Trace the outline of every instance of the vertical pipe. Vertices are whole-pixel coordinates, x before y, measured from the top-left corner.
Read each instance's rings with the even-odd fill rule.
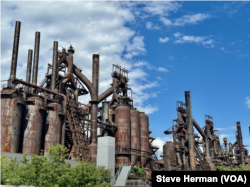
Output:
[[[10,78],[8,79],[16,78],[16,73],[17,63],[18,53],[19,43],[20,35],[21,23],[20,21],[16,21],[15,24],[14,38],[13,43],[12,58],[11,63]],[[9,82],[9,86],[13,85],[11,84],[13,83]]]
[[[40,39],[40,32],[36,32],[35,35],[34,53],[33,67],[32,78],[32,83],[37,85],[38,68],[39,59],[39,55]]]
[[[52,70],[52,75],[51,86],[51,90],[54,91],[55,91],[56,81],[57,72],[57,68],[58,52],[58,42],[56,41],[54,41],[53,46],[53,55]]]
[[[98,93],[99,75],[99,56],[98,54],[94,54],[93,56],[93,60],[92,79],[92,84],[95,90],[94,91],[95,93],[93,99],[92,97],[91,106],[91,132],[92,140],[90,145],[89,146],[89,152],[91,156],[92,162],[96,163],[97,149],[97,113],[98,97]]]
[[[250,135],[250,126],[249,128],[249,137]]]
[[[26,78],[26,82],[30,83],[31,73],[32,60],[32,56],[33,50],[29,49],[28,52],[28,56],[27,67]]]
[[[194,150],[194,135],[193,130],[192,117],[191,106],[190,91],[185,91],[185,101],[186,105],[187,121],[188,139],[189,154],[190,158],[190,167],[192,171],[194,171],[196,170]]]
[[[237,126],[238,136],[239,144],[241,155],[241,161],[243,166],[245,166],[245,162],[244,157],[245,155],[244,154],[243,143],[242,138],[241,127],[240,122],[237,122]]]

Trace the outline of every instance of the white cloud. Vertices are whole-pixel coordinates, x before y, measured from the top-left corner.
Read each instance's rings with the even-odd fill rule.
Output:
[[[159,156],[163,153],[163,145],[168,141],[173,141],[173,138],[171,136],[167,136],[165,137],[156,137],[152,144],[153,145],[155,145],[159,147],[158,152],[157,150],[158,154],[157,155],[158,159],[163,159]]]
[[[227,137],[236,136],[232,134],[221,134],[220,136],[219,134],[219,138],[222,145],[223,143],[223,138]]]
[[[160,20],[164,25],[169,26],[183,26],[187,24],[196,24],[201,21],[205,19],[211,18],[211,15],[202,13],[196,13],[198,14],[190,15],[184,15],[184,16],[173,21],[172,21],[169,19],[165,17],[161,17]]]
[[[199,13],[192,15],[184,15],[183,17],[176,19],[176,20],[173,25],[178,26],[183,26],[187,24],[198,24],[196,23],[205,19],[207,19],[211,17],[209,14]]]
[[[234,45],[236,43],[234,42],[230,43],[227,45]]]
[[[53,41],[58,41],[60,46],[69,47],[69,40],[75,49],[74,61],[78,66],[82,67],[84,75],[90,80],[92,80],[92,54],[96,54],[100,52],[100,73],[99,94],[109,88],[112,80],[110,75],[113,62],[129,70],[130,79],[129,86],[133,89],[134,99],[138,98],[137,104],[151,113],[157,110],[157,106],[150,106],[147,102],[150,98],[158,96],[150,89],[157,86],[157,82],[151,82],[146,79],[147,73],[142,69],[138,68],[134,69],[133,59],[135,56],[142,55],[146,53],[144,37],[140,35],[135,35],[136,31],[126,26],[126,24],[135,21],[135,13],[130,5],[122,6],[122,2],[74,2],[64,1],[59,3],[51,1],[39,2],[8,2],[6,1],[2,3],[1,11],[2,15],[1,22],[1,79],[6,81],[9,77],[15,19],[22,22],[20,37],[18,58],[17,71],[17,78],[25,80],[26,76],[24,72],[26,72],[27,58],[28,49],[33,49],[34,45],[34,36],[36,31],[41,32],[39,61],[38,84],[42,81],[47,70],[47,64],[52,62],[52,55]],[[80,101],[86,104],[90,98],[89,94],[79,98]],[[64,11],[63,15],[60,11],[54,11],[59,9]],[[147,11],[157,12],[152,9]],[[151,5],[148,2],[146,6]],[[145,95],[144,99],[141,95]]]
[[[221,47],[220,50],[222,51],[226,48],[223,47]]]
[[[144,37],[142,36],[135,36],[132,41],[132,42],[127,45],[126,50],[127,54],[124,55],[125,58],[130,59],[134,56],[140,55],[145,53],[146,51],[146,49],[144,47],[145,45],[143,41]]]
[[[232,129],[236,129],[236,127],[232,126],[234,127],[222,128],[217,128],[214,130],[219,130],[219,131]]]
[[[150,30],[158,30],[161,28],[159,27],[156,25],[155,26],[152,22],[147,22],[146,24],[146,28]]]
[[[172,25],[172,21],[170,19],[163,17],[160,18],[160,19],[163,23],[164,24],[167,26]]]
[[[146,66],[150,64],[148,62],[139,60],[139,61],[134,64],[135,67]]]
[[[249,109],[250,107],[250,98],[248,97],[246,97],[246,99],[245,104],[246,104]]]
[[[165,68],[159,67],[158,66],[157,70],[163,72],[168,72],[170,71]]]
[[[178,32],[176,33],[174,33],[174,37],[177,38],[174,43],[178,44],[179,43],[195,43],[199,44],[200,43],[204,46],[206,47],[211,46],[209,47],[214,47],[214,41],[212,39],[208,39],[208,37],[196,36],[194,36],[184,35]]]
[[[172,56],[167,57],[171,60],[173,60],[175,58]],[[170,65],[170,67],[171,67],[171,66]]]
[[[169,41],[169,38],[167,37],[163,38],[159,38],[158,42],[159,41],[161,43],[165,43]]]
[[[134,67],[137,67],[135,68],[140,67],[146,66],[148,68],[146,69],[153,70],[154,70],[162,72],[169,72],[169,70],[165,68],[161,67],[157,67],[153,66],[149,63],[145,61],[139,60],[138,62],[134,63]]]
[[[162,80],[162,78],[161,77],[157,77],[157,79]]]

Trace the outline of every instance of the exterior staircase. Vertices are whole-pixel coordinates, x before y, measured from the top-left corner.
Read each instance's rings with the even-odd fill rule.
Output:
[[[118,176],[116,182],[115,180],[115,185],[113,186],[124,186],[122,187],[126,186],[126,183],[129,175],[133,166],[133,161],[130,166],[122,166],[120,174]]]
[[[199,159],[200,164],[204,171],[210,171],[210,167],[203,155],[201,149],[200,151],[200,147],[197,145],[195,145],[195,152],[196,154]]]

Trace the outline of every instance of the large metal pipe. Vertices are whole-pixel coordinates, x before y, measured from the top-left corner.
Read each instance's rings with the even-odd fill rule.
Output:
[[[131,148],[133,149],[140,150],[141,145],[140,130],[140,116],[139,111],[138,111],[134,109],[130,110],[131,129]],[[137,156],[135,155],[131,155],[131,159],[134,163]],[[137,165],[138,166],[140,167],[139,163],[139,161]]]
[[[109,118],[109,101],[106,101],[102,102],[102,110],[101,121],[105,123],[106,123]],[[106,130],[103,131],[101,127],[100,129],[100,134],[104,133],[103,134],[104,136],[108,136],[108,131]]]
[[[119,152],[121,152],[122,148],[126,148],[130,149],[131,143],[131,132],[130,115],[130,111],[128,107],[126,106],[120,106],[115,109],[115,124],[117,125],[118,129],[115,135],[116,141],[116,147],[121,149],[120,150]],[[128,154],[118,154],[117,157],[116,164],[121,164],[123,161],[123,164],[128,165],[130,165],[131,159],[130,155]]]
[[[174,144],[171,142],[166,142],[163,146],[163,154],[164,166],[164,170],[170,171],[174,169],[172,168],[176,166],[176,154]]]
[[[91,96],[91,100],[94,101],[98,100],[98,95],[96,93],[95,89],[93,85],[87,77],[81,73],[79,69],[74,65],[73,66],[73,71],[76,76],[85,84],[89,91]]]
[[[17,92],[16,90],[12,90],[6,89],[8,90],[1,90],[1,147],[2,151],[16,153],[18,152],[20,139],[21,126],[21,122],[23,107],[23,106],[17,103],[22,99],[22,95]]]
[[[15,81],[23,84],[24,85],[30,86],[35,88],[39,88],[40,89],[48,92],[51,93],[61,96],[64,98],[63,105],[63,110],[62,114],[65,115],[66,115],[67,107],[67,97],[63,94],[58,93],[49,89],[44,88],[36,85],[34,84],[29,83],[25,81],[15,78],[16,79],[12,79],[12,82],[16,82]],[[62,130],[61,143],[63,145],[65,145],[65,131],[66,121],[66,117],[64,117],[63,122]]]
[[[98,104],[108,97],[113,93],[113,87],[111,87],[109,88],[101,94],[98,96]],[[91,107],[91,103],[89,103],[84,107],[83,108],[83,109],[87,109],[87,108]]]
[[[52,69],[52,73],[51,86],[51,90],[54,91],[55,91],[56,82],[57,72],[57,68],[58,52],[58,42],[56,41],[54,41],[53,46],[53,56]]]
[[[56,145],[61,143],[61,135],[62,127],[61,120],[59,114],[61,111],[62,106],[60,104],[56,103],[50,103],[48,106],[53,108],[48,111],[48,116],[46,120],[46,125],[48,125],[48,130],[45,136],[44,151],[44,156],[47,156],[49,153],[49,145],[51,145],[56,146]]]
[[[245,156],[245,152],[243,146],[243,144],[242,135],[240,122],[237,122],[237,128],[238,134],[239,144],[241,156],[241,161],[243,166],[245,166],[245,162],[244,158]]]
[[[36,32],[35,35],[34,53],[33,67],[32,78],[32,82],[33,84],[37,84],[38,69],[39,59],[39,55],[40,39],[40,32]]]
[[[26,82],[30,83],[31,74],[32,60],[32,56],[33,50],[29,49],[28,52],[27,68],[26,77]]]
[[[206,137],[205,133],[203,131],[198,124],[193,118],[191,118],[192,120],[193,125],[194,125],[197,130],[201,135],[204,140]],[[187,118],[187,114],[183,113],[182,116],[182,117]]]
[[[13,43],[12,57],[11,64],[10,75],[9,79],[15,78],[16,76],[17,61],[18,57],[18,53],[19,43],[20,35],[21,23],[20,21],[16,21],[15,24],[14,38]],[[8,83],[8,86],[12,86],[12,82],[10,80]]]
[[[22,153],[24,154],[26,153],[30,155],[33,154],[40,155],[41,145],[42,136],[43,118],[44,115],[43,112],[39,109],[43,107],[43,99],[42,99],[38,97],[30,97],[29,100],[30,101],[34,102],[26,105],[27,107],[28,113],[26,117],[27,119],[28,117],[28,122],[27,126],[25,130],[24,136]]]
[[[141,140],[141,150],[143,154],[149,155],[149,122],[148,117],[144,112],[140,112],[140,124]],[[147,158],[145,157],[143,157],[141,158],[142,166],[149,169],[149,164],[146,164]]]
[[[187,123],[188,139],[189,154],[190,162],[190,168],[192,171],[196,171],[196,167],[194,151],[194,136],[192,120],[191,102],[190,95],[190,91],[185,91],[185,101],[186,105],[187,121],[186,119]]]
[[[206,147],[206,157],[205,158],[210,167],[211,170],[216,170],[216,166],[214,165],[213,160],[210,155],[209,149],[208,136],[209,136],[208,133],[211,131],[208,130],[209,126],[207,124],[206,128],[207,128],[206,132],[207,132],[207,136],[205,136],[205,141],[206,145],[205,149]]]
[[[96,162],[97,150],[97,110],[98,100],[97,96],[98,96],[99,76],[99,56],[98,54],[94,54],[93,57],[93,61],[92,78],[92,82],[94,89],[95,94],[95,98],[92,98],[91,105],[91,134],[92,138],[91,143],[89,146],[89,152],[91,156],[92,162],[94,163]]]

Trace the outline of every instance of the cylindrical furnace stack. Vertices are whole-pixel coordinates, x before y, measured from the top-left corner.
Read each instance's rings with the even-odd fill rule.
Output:
[[[115,135],[116,141],[116,148],[120,148],[118,149],[121,150],[125,148],[130,149],[131,139],[130,132],[131,134],[130,121],[130,111],[128,107],[126,106],[120,106],[115,109],[115,122],[118,127],[118,130]],[[123,163],[125,165],[130,165],[131,159],[130,155],[128,154],[118,154],[117,157],[116,163],[119,164]]]
[[[42,99],[38,97],[30,97],[28,102],[27,105],[28,114],[27,114],[26,118],[28,118],[28,121],[27,126],[24,133],[23,147],[22,151],[23,155],[25,153],[29,154],[33,154],[40,155],[42,137],[43,117],[43,112],[44,111],[40,110],[43,106],[43,99]]]
[[[1,145],[2,151],[8,152],[17,153],[19,148],[19,142],[20,136],[21,122],[22,112],[23,110],[22,105],[18,105],[18,101],[22,99],[23,96],[14,90],[2,90],[1,93]]]
[[[133,109],[131,110],[130,111],[131,127],[131,148],[134,149],[139,150],[136,152],[139,152],[141,145],[140,128],[140,115],[138,111],[134,109]],[[135,160],[137,156],[135,155],[131,155],[131,161],[134,162],[135,162]],[[137,166],[140,167],[140,162],[136,162],[138,163]]]
[[[147,156],[149,156],[149,121],[148,117],[144,112],[140,112],[140,124],[141,140],[141,150],[144,157],[141,158],[142,166],[148,169],[150,169],[149,162],[146,161],[148,160]]]
[[[48,105],[50,109],[48,113],[48,116],[46,120],[46,125],[48,125],[48,130],[45,137],[44,151],[44,155],[47,156],[49,152],[49,145],[51,145],[55,146],[58,144],[60,144],[61,138],[62,123],[59,114],[62,110],[62,106],[60,104],[56,103],[51,103]]]

